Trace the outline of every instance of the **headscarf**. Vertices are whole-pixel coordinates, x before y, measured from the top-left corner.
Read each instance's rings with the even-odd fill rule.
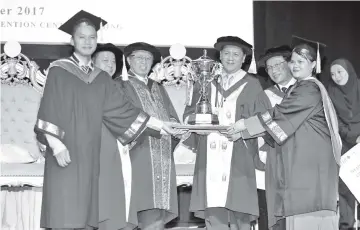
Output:
[[[332,100],[340,120],[347,125],[356,124],[360,124],[360,80],[357,75],[352,65],[348,60],[344,59],[337,59],[331,63],[331,66],[335,65],[339,65],[343,67],[347,72],[349,76],[348,82],[342,86],[337,84],[332,80],[329,86],[329,95]]]

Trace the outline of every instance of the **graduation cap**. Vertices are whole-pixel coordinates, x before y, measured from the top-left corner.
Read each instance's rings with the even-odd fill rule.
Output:
[[[94,57],[97,53],[104,51],[108,51],[111,52],[115,55],[116,63],[116,70],[114,75],[115,75],[121,71],[123,67],[124,63],[123,52],[117,47],[113,44],[111,43],[108,43],[104,44],[98,44],[97,48],[93,54]]]
[[[258,63],[259,66],[265,67],[266,63],[267,60],[273,57],[278,56],[289,57],[292,51],[292,49],[287,45],[283,45],[281,46],[273,47],[266,50],[264,54],[259,58]]]
[[[67,21],[59,27],[59,31],[60,30],[71,35],[73,35],[74,29],[77,25],[84,22],[87,23],[91,23],[95,28],[97,32],[102,26],[103,26],[107,24],[107,22],[99,17],[96,16],[83,10],[81,10],[73,16]]]
[[[219,37],[214,45],[214,48],[219,51],[220,51],[227,45],[231,45],[239,47],[242,49],[245,55],[252,55],[252,58],[250,66],[248,72],[256,74],[256,64],[253,46],[242,39],[236,36],[226,36],[222,37]]]
[[[292,42],[293,52],[295,52],[300,55],[310,60],[311,61],[316,61],[316,73],[321,73],[321,57],[324,56],[324,52],[326,45],[322,43],[315,41],[310,40],[293,35],[292,38]]]
[[[158,49],[154,46],[144,42],[138,42],[130,44],[124,48],[124,52],[125,56],[126,57],[130,56],[134,51],[140,51],[138,50],[146,51],[150,52],[152,54],[154,61],[154,63],[161,61],[161,55]]]
[[[220,51],[227,45],[232,45],[237,46],[243,49],[244,53],[247,55],[251,55],[253,46],[242,39],[238,37],[234,36],[225,36],[217,39],[217,41],[214,45],[214,48],[219,51]]]
[[[144,42],[138,42],[130,44],[124,48],[124,53],[125,57],[129,57],[133,52],[138,51],[146,51],[152,54],[153,58],[152,68],[156,63],[162,62],[161,61],[161,54],[159,50],[154,46]],[[123,75],[123,80],[127,80],[128,79],[127,74],[124,69],[123,67],[123,72],[122,77]],[[124,66],[125,68],[125,60],[124,62]]]

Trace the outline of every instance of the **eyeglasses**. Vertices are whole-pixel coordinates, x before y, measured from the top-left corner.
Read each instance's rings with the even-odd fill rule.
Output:
[[[275,70],[273,69],[277,69],[283,66],[282,65],[282,64],[287,62],[285,61],[278,63],[272,66],[268,66],[265,68],[266,72],[269,72]]]
[[[133,55],[132,57],[137,61],[139,62],[143,60],[147,62],[153,61],[153,57],[147,56],[137,56]]]

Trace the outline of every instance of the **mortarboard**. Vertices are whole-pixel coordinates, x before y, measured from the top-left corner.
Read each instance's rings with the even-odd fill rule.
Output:
[[[129,57],[134,51],[138,51],[141,50],[150,52],[153,56],[153,60],[152,67],[156,65],[154,64],[161,62],[161,54],[159,50],[154,46],[144,42],[138,42],[130,44],[124,48],[124,53],[125,57]],[[128,79],[127,72],[125,72],[125,62],[124,60],[124,64],[122,76],[123,80],[125,81]]]
[[[321,73],[321,60],[323,56],[324,58],[324,52],[326,45],[322,43],[315,41],[310,40],[293,35],[292,38],[292,42],[293,52],[295,52],[303,56],[307,57],[311,57],[311,61],[315,61],[317,62],[316,67],[316,73]]]
[[[157,63],[161,61],[161,55],[158,49],[154,46],[144,42],[138,42],[130,44],[124,48],[124,53],[125,57],[127,57],[133,53],[135,51],[142,50],[150,52],[153,56],[154,61],[153,62],[153,63]]]
[[[115,75],[121,71],[123,67],[123,52],[117,47],[113,44],[111,43],[107,43],[105,44],[98,44],[96,51],[93,54],[93,56],[100,52],[104,51],[108,51],[114,53],[116,60],[116,70],[114,75]]]
[[[256,64],[255,57],[254,53],[253,46],[242,39],[238,37],[234,36],[226,36],[222,37],[219,37],[214,45],[214,48],[219,51],[220,51],[227,45],[232,45],[240,47],[242,49],[246,56],[251,55],[251,62],[250,66],[248,70],[249,73],[256,73]]]
[[[273,47],[266,50],[264,54],[259,58],[258,63],[259,66],[265,67],[266,63],[267,60],[273,57],[278,56],[283,56],[285,57],[290,56],[292,49],[287,45],[283,45],[281,46]]]
[[[251,55],[252,53],[252,45],[251,45],[245,41],[238,37],[234,36],[224,36],[226,37],[221,37],[216,40],[218,41],[214,44],[214,48],[219,51],[221,51],[225,45],[232,45],[237,46],[243,49],[244,53],[247,55]]]
[[[87,20],[91,22],[95,27],[96,31],[97,31],[103,26],[107,24],[107,22],[99,17],[96,16],[83,10],[81,10],[73,16],[67,21],[59,27],[59,31],[60,30],[71,35],[73,34],[73,30],[74,28],[77,24],[78,23],[83,20]]]

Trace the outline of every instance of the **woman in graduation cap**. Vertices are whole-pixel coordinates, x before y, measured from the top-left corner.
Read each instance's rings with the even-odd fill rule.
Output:
[[[91,57],[97,46],[97,31],[105,21],[85,11],[80,11],[58,29],[71,35],[71,43],[75,51],[71,57],[55,61],[50,65],[36,123],[34,129],[41,148],[45,154],[45,164],[41,220],[41,227],[55,229],[73,229],[96,228],[98,224],[98,202],[99,156],[101,141],[101,131],[102,123],[124,145],[131,143],[140,135],[144,135],[149,129],[159,132],[164,129],[168,133],[176,134],[175,129],[170,129],[167,125],[132,105],[122,93],[116,87],[107,73],[94,66]]]
[[[276,182],[277,190],[275,204],[275,215],[281,218],[286,218],[286,230],[317,230],[321,229],[332,230],[338,229],[337,211],[338,177],[342,143],[338,131],[338,123],[335,110],[324,86],[316,79],[315,74],[320,72],[320,52],[322,52],[325,45],[293,36],[293,48],[289,65],[291,71],[297,82],[287,94],[280,104],[256,116],[243,120],[239,120],[236,124],[229,128],[228,132],[239,138],[246,133],[253,135],[264,133],[269,133],[281,151],[280,160],[277,166],[278,178]],[[243,130],[244,134],[234,132],[234,128]]]
[[[135,209],[138,217],[139,227],[144,230],[153,229],[164,229],[165,224],[178,216],[178,209],[176,179],[175,166],[173,156],[173,151],[177,141],[166,135],[162,135],[157,138],[153,137],[146,137],[138,140],[136,144],[130,149],[130,155],[132,166],[132,189],[130,205],[130,210]],[[128,72],[123,72],[122,76],[115,80],[121,84],[123,91],[136,107],[141,109],[162,121],[167,122],[174,122],[178,123],[179,119],[165,88],[159,83],[149,78],[149,74],[153,66],[160,61],[161,57],[160,53],[157,48],[147,43],[141,42],[137,42],[129,45],[124,48],[124,53],[130,68]]]
[[[342,153],[345,153],[358,143],[360,143],[360,79],[357,75],[353,66],[348,60],[341,58],[332,62],[330,71],[332,80],[328,88],[329,94],[334,104],[339,119],[340,129],[340,133],[343,143]],[[340,178],[339,187],[339,195],[340,229],[352,229],[355,221],[354,217],[355,205],[355,198],[344,182]]]

